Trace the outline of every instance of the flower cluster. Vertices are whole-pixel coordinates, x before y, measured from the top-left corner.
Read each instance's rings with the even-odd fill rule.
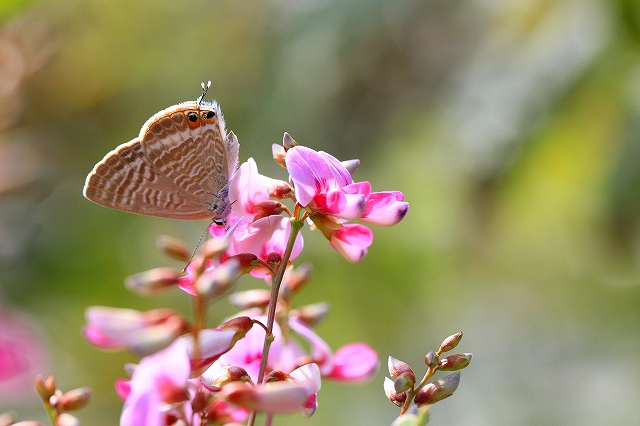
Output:
[[[334,351],[313,329],[328,313],[328,305],[322,302],[296,307],[293,299],[310,281],[312,269],[309,263],[293,266],[304,245],[301,229],[306,225],[321,232],[335,249],[350,263],[364,258],[374,236],[367,225],[393,226],[403,219],[409,208],[399,191],[373,192],[369,182],[354,182],[352,175],[359,164],[357,160],[341,162],[329,154],[298,145],[286,132],[282,144],[273,146],[274,160],[288,171],[288,181],[261,176],[252,158],[239,167],[226,189],[232,210],[223,225],[213,224],[208,228],[213,238],[203,244],[199,252],[191,258],[184,242],[168,237],[159,238],[158,245],[165,253],[188,264],[183,272],[168,268],[158,268],[128,277],[126,287],[139,295],[150,296],[171,289],[179,289],[193,301],[193,320],[189,321],[179,312],[165,307],[148,311],[95,306],[87,309],[84,336],[96,347],[107,350],[126,350],[140,358],[137,365],[127,365],[129,377],[115,380],[115,391],[125,401],[120,419],[120,426],[192,426],[254,424],[257,413],[264,413],[267,425],[275,414],[296,413],[309,418],[317,410],[322,379],[353,383],[369,380],[379,367],[377,353],[364,342],[350,343]],[[389,357],[389,378],[385,379],[384,388],[388,398],[402,409],[394,425],[417,426],[426,424],[429,405],[452,395],[459,382],[460,372],[427,383],[437,371],[455,371],[467,367],[472,354],[441,355],[455,348],[463,335],[459,333],[445,340],[437,352],[429,352],[424,359],[429,370],[418,383],[413,369],[399,360]],[[66,411],[79,409],[89,401],[89,388],[80,388],[64,393],[58,390],[52,377],[39,376],[35,384],[53,423],[58,426],[74,426],[80,423]],[[229,300],[239,311],[215,327],[208,326],[209,306],[230,293]],[[243,275],[254,276],[265,288],[235,291],[238,280]],[[15,425],[36,426],[36,422],[20,422]]]
[[[125,285],[134,292],[147,296],[176,287],[182,289],[193,301],[195,319],[191,322],[175,311],[165,308],[142,312],[127,309],[92,307],[87,309],[85,335],[89,342],[102,349],[125,349],[142,358],[137,365],[130,367],[131,378],[116,380],[116,391],[125,400],[120,425],[213,425],[245,421],[253,425],[255,411],[272,415],[296,412],[305,417],[312,416],[318,405],[318,393],[323,379],[354,383],[366,381],[376,372],[379,364],[376,352],[364,343],[351,343],[334,351],[313,329],[329,311],[325,303],[296,307],[292,301],[311,279],[311,267],[307,264],[292,267],[304,246],[301,230],[306,223],[319,230],[345,259],[353,263],[362,259],[373,240],[372,232],[365,224],[387,226],[395,225],[407,214],[408,206],[401,192],[372,192],[369,182],[354,182],[352,176],[358,161],[341,162],[329,154],[298,145],[287,133],[283,145],[273,147],[274,159],[288,171],[289,181],[272,179],[259,174],[254,160],[250,159],[239,167],[229,184],[228,191],[232,211],[224,225],[211,224],[210,231],[214,238],[206,242],[194,258],[190,259],[183,243],[166,237],[160,241],[161,248],[173,257],[187,262],[186,275],[169,268],[159,268],[129,277]],[[246,274],[265,280],[269,287],[235,292],[228,299],[240,310],[235,316],[215,327],[206,327],[208,306],[234,290],[239,277]]]

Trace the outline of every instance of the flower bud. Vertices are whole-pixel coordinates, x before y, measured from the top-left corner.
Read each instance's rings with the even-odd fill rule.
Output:
[[[4,426],[13,425],[14,425],[17,419],[16,418],[16,414],[13,412],[7,412],[0,414],[0,425]]]
[[[212,259],[216,259],[220,257],[228,248],[230,243],[229,239],[218,238],[214,238],[209,240],[204,243],[200,253],[200,256],[208,260]]]
[[[61,398],[59,404],[60,409],[67,411],[77,410],[87,405],[90,399],[91,393],[91,389],[88,387],[81,387],[69,391],[64,394]]]
[[[243,310],[253,308],[263,308],[269,305],[271,295],[269,290],[262,289],[253,289],[234,293],[229,298],[230,303],[238,308]]]
[[[299,319],[308,326],[312,327],[316,325],[322,321],[326,316],[330,309],[328,304],[324,302],[320,302],[304,306],[303,306],[294,310],[290,311],[290,317]]]
[[[213,299],[225,293],[237,279],[240,275],[240,271],[239,262],[233,259],[229,259],[224,263],[215,268],[204,271],[198,278],[195,283],[195,289],[197,293],[210,299]]]
[[[468,366],[470,362],[472,357],[472,353],[466,353],[464,354],[457,354],[448,356],[440,361],[438,365],[438,369],[442,371],[455,371],[460,370]]]
[[[392,379],[396,378],[400,375],[404,373],[410,373],[414,375],[414,381],[415,379],[415,374],[409,365],[401,361],[389,356],[388,361],[388,365],[389,373]]]
[[[386,395],[389,400],[397,406],[402,406],[406,400],[407,396],[406,392],[396,393],[394,383],[390,378],[385,377],[384,384],[384,390]]]
[[[237,261],[239,265],[240,271],[244,274],[250,273],[253,270],[258,266],[261,265],[260,259],[256,255],[249,253],[241,253],[236,255],[230,256],[227,260],[227,262],[233,259]]]
[[[262,218],[272,215],[280,215],[285,209],[284,205],[278,201],[272,200],[265,200],[254,205],[253,210],[257,213],[253,220],[255,221]]]
[[[293,147],[298,145],[296,141],[286,132],[285,131],[283,138],[283,147],[287,150]]]
[[[437,367],[438,366],[439,360],[438,356],[432,351],[430,351],[425,357],[425,363],[428,367],[433,368]]]
[[[188,262],[190,259],[190,254],[184,242],[176,238],[165,235],[160,235],[156,240],[156,246],[162,251],[170,257],[179,261],[184,262]]]
[[[351,160],[342,161],[341,163],[347,170],[352,176],[356,171],[361,161],[357,159],[353,159]]]
[[[290,295],[298,292],[311,278],[313,270],[311,263],[306,262],[293,269],[286,271],[280,292],[281,297],[288,299]]]
[[[396,393],[400,393],[410,389],[415,385],[416,380],[415,375],[411,372],[404,372],[394,379],[394,388]]]
[[[171,268],[162,267],[164,268],[157,268],[137,274],[129,277],[125,280],[125,284],[128,289],[143,296],[148,296],[157,294],[167,288],[178,284],[178,280],[181,276],[178,271]]]
[[[439,349],[440,353],[450,351],[456,347],[462,338],[464,333],[460,332],[450,336],[443,341]]]
[[[286,160],[285,162],[286,154],[285,146],[276,144],[272,144],[272,152],[273,158],[281,167],[286,168]]]
[[[189,395],[185,387],[176,385],[172,380],[165,376],[161,376],[156,379],[155,385],[156,387],[161,401],[167,404],[174,404],[183,402],[189,400]]]
[[[204,388],[200,386],[195,390],[195,394],[191,400],[191,406],[194,413],[202,412],[206,407],[209,401],[211,395],[209,391]]]
[[[203,385],[208,389],[214,392],[218,391],[231,382],[237,382],[252,383],[250,376],[244,368],[236,366],[231,366],[220,363],[215,363],[204,372],[200,379]]]
[[[270,178],[263,175],[258,175],[259,180],[263,187],[266,188],[271,198],[284,199],[291,198],[294,192],[292,187],[288,182],[281,180]]]
[[[43,375],[39,374],[36,378],[35,386],[38,393],[41,397],[43,401],[47,402],[54,393],[57,388],[54,377],[51,373],[45,379]]]
[[[433,382],[420,389],[413,401],[419,406],[433,404],[446,398],[452,395],[459,385],[460,377],[460,373],[456,372]]]
[[[55,423],[55,426],[80,426],[80,423],[78,419],[74,416],[68,413],[62,413],[58,415],[58,416]]]

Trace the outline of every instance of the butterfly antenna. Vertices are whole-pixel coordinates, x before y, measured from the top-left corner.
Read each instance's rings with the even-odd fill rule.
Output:
[[[203,81],[201,84],[202,89],[202,93],[200,97],[198,97],[197,102],[199,108],[207,92],[211,85],[211,81],[209,80],[205,87],[205,83]]]
[[[187,268],[190,264],[193,259],[198,248],[209,229],[210,224],[202,234],[197,243],[189,259],[189,260],[185,266],[182,271],[182,273],[185,273]]]

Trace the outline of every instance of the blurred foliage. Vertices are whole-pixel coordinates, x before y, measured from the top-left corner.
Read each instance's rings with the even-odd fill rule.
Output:
[[[148,309],[167,305],[188,313],[188,300],[177,293],[146,300],[124,291],[123,277],[152,267],[175,264],[159,255],[153,244],[157,234],[170,234],[195,243],[206,225],[142,217],[97,207],[80,196],[84,177],[106,152],[136,136],[145,120],[164,107],[199,96],[199,82],[213,80],[209,93],[222,105],[228,127],[240,137],[241,161],[254,156],[264,174],[284,178],[284,172],[270,160],[271,147],[287,130],[300,143],[341,157],[362,159],[356,178],[371,181],[376,190],[401,189],[412,206],[406,219],[393,229],[375,229],[375,241],[364,261],[350,266],[318,235],[307,232],[304,259],[314,262],[315,278],[299,303],[327,300],[334,310],[318,331],[334,348],[361,339],[378,349],[383,367],[389,354],[415,366],[447,336],[462,329],[466,333],[459,350],[474,353],[473,365],[464,371],[458,392],[431,412],[431,425],[636,425],[640,382],[640,0],[507,0],[303,1],[195,0],[187,2],[131,0],[1,1],[0,7],[0,302],[32,315],[48,337],[51,363],[61,388],[92,386],[95,399],[78,415],[84,424],[116,424],[122,404],[111,385],[131,356],[97,352],[82,339],[83,309],[92,304]],[[384,368],[368,386],[354,388],[324,382],[317,413],[307,421],[295,416],[278,419],[277,424],[390,424],[398,413],[381,390]],[[22,418],[44,419],[35,393],[17,410]],[[212,322],[232,312],[225,302],[212,310]]]

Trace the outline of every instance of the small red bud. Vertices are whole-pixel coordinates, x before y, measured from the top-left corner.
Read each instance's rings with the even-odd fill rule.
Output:
[[[125,280],[125,284],[128,289],[132,291],[145,296],[157,294],[167,288],[178,284],[178,280],[181,276],[179,272],[171,268],[157,268],[130,276]]]
[[[442,371],[455,371],[460,370],[468,366],[470,362],[472,357],[472,353],[467,353],[463,354],[457,354],[448,356],[439,362],[438,369]]]
[[[253,208],[256,213],[256,215],[253,220],[257,220],[271,215],[280,215],[284,210],[284,205],[278,201],[272,200],[265,200],[254,205]]]
[[[58,415],[58,416],[55,423],[55,426],[80,426],[80,423],[78,419],[74,416],[68,413],[62,413]]]
[[[452,395],[459,385],[460,377],[460,373],[456,372],[433,382],[420,389],[413,401],[419,406],[433,404],[446,398]]]
[[[55,381],[54,376],[50,374],[45,378],[43,375],[39,374],[36,378],[35,386],[38,393],[46,403],[54,393],[57,388]]]
[[[170,257],[183,262],[188,262],[190,258],[190,254],[185,243],[178,239],[165,235],[160,235],[156,240],[156,246],[162,251]]]
[[[77,410],[87,405],[90,399],[91,393],[91,389],[88,387],[82,387],[71,390],[67,392],[60,398],[59,405],[60,409],[67,411]]]
[[[450,351],[456,347],[462,338],[463,336],[463,332],[459,332],[455,334],[450,336],[443,341],[440,347],[440,352],[446,352]]]
[[[439,362],[439,359],[437,355],[432,351],[425,356],[425,363],[428,367],[433,368],[437,367]]]
[[[405,372],[413,374],[415,379],[415,374],[409,365],[401,361],[389,356],[388,361],[388,365],[389,373],[392,379],[394,379]]]
[[[274,370],[267,375],[264,380],[264,383],[274,382],[281,381],[285,381],[289,379],[289,375],[283,372],[278,370]]]
[[[411,372],[404,372],[394,379],[394,388],[396,393],[400,393],[410,389],[415,385],[416,380],[415,375]]]
[[[284,146],[283,145],[273,144],[272,147],[272,152],[273,158],[281,167],[286,168],[286,164],[285,160],[286,156],[286,151]]]
[[[296,141],[286,132],[285,131],[283,138],[283,147],[287,150],[293,147],[298,145]]]

